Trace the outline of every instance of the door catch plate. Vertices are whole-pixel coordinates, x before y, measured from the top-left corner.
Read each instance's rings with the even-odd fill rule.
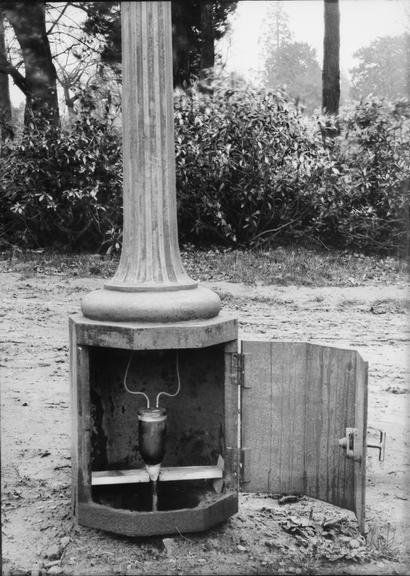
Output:
[[[356,461],[360,461],[362,456],[355,453],[355,439],[358,432],[356,428],[346,428],[346,436],[338,440],[339,445],[346,451],[346,457],[352,459]]]

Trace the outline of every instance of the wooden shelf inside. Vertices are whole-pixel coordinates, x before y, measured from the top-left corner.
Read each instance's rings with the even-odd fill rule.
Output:
[[[215,479],[223,477],[223,469],[218,466],[186,466],[184,467],[165,467],[161,468],[159,476],[159,481],[175,481],[205,479]],[[131,470],[121,470],[99,471],[92,472],[92,486],[138,483],[142,483],[149,482],[149,477],[146,469],[135,469]]]

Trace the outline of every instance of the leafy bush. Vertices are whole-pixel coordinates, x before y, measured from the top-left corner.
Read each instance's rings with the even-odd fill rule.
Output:
[[[347,247],[388,252],[396,248],[406,248],[409,225],[410,151],[410,107],[403,101],[394,104],[371,99],[367,99],[341,113],[338,120],[342,135],[334,140],[331,153],[334,163],[332,170],[325,173],[317,193],[320,198],[320,210],[315,223],[317,234],[327,242]]]
[[[365,101],[344,112],[337,120],[339,136],[334,138],[322,137],[321,125],[330,120],[318,118],[314,125],[293,109],[282,95],[266,91],[247,90],[221,90],[212,98],[193,92],[189,95],[181,95],[176,102],[176,131],[177,177],[181,235],[183,239],[195,243],[214,243],[243,246],[306,241],[341,247],[389,252],[403,245],[408,228],[409,144],[409,107],[403,102],[393,105],[376,101]]]
[[[312,206],[308,193],[317,176],[316,157],[327,155],[317,134],[312,137],[300,117],[280,94],[270,92],[240,91],[222,90],[212,98],[193,92],[189,95],[183,94],[175,101],[177,182],[181,235],[184,240],[246,246],[256,244],[279,235],[283,238],[298,238],[305,234],[313,217]]]
[[[57,131],[50,125],[40,132],[33,126],[30,131],[26,131],[18,144],[3,147],[0,165],[2,176],[0,186],[3,208],[1,219],[6,239],[15,243],[31,246],[58,245],[76,249],[80,248],[93,249],[103,244],[106,237],[110,239],[112,234],[121,224],[121,136],[113,126],[113,118],[93,114],[94,106],[90,98],[83,97],[81,113],[74,125]]]
[[[408,193],[410,178],[410,110],[405,102],[391,104],[369,99],[341,113],[337,120],[339,135],[333,138],[324,137],[320,127],[324,119],[308,119],[297,112],[283,94],[246,88],[228,89],[222,85],[215,88],[212,96],[193,90],[175,96],[175,132],[177,191],[179,231],[182,242],[203,245],[217,244],[243,248],[268,244],[275,246],[286,243],[313,243],[364,251],[392,252],[408,245],[409,213]],[[57,132],[52,129],[24,134],[20,143],[5,146],[0,161],[1,181],[3,240],[31,246],[59,245],[70,248],[108,251],[119,247],[122,221],[121,138],[115,124],[116,116],[104,106],[91,95],[82,101],[82,111],[74,125]]]

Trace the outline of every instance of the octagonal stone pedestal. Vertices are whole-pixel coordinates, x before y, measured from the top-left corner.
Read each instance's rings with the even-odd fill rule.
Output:
[[[77,521],[83,525],[129,536],[145,536],[206,530],[231,516],[238,509],[237,444],[238,425],[237,418],[238,390],[231,378],[232,355],[237,352],[237,321],[229,315],[221,313],[215,318],[180,322],[104,322],[92,320],[79,314],[70,317],[73,438],[72,460],[73,480],[73,505]],[[159,511],[153,512],[147,509],[147,482],[142,478],[144,467],[138,453],[137,410],[144,405],[143,400],[126,392],[122,384],[131,353],[132,359],[127,376],[128,387],[142,389],[153,399],[158,390],[175,391],[175,357],[178,353],[181,390],[177,397],[160,399],[168,413],[168,436],[164,467],[164,481],[159,482]],[[106,487],[97,485],[101,475],[108,478]],[[199,473],[195,480],[188,479],[187,471]],[[130,473],[136,483],[127,483]]]

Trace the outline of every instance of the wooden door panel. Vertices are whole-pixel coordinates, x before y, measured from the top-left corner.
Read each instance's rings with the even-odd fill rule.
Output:
[[[242,488],[247,491],[267,491],[273,493],[302,493],[355,511],[360,521],[364,504],[364,483],[367,365],[356,351],[333,348],[305,343],[244,341],[242,347],[245,368],[244,385],[242,392],[242,447],[246,449],[244,477],[248,481]],[[355,428],[355,460],[346,456],[346,452],[338,443],[346,434],[346,428]]]

